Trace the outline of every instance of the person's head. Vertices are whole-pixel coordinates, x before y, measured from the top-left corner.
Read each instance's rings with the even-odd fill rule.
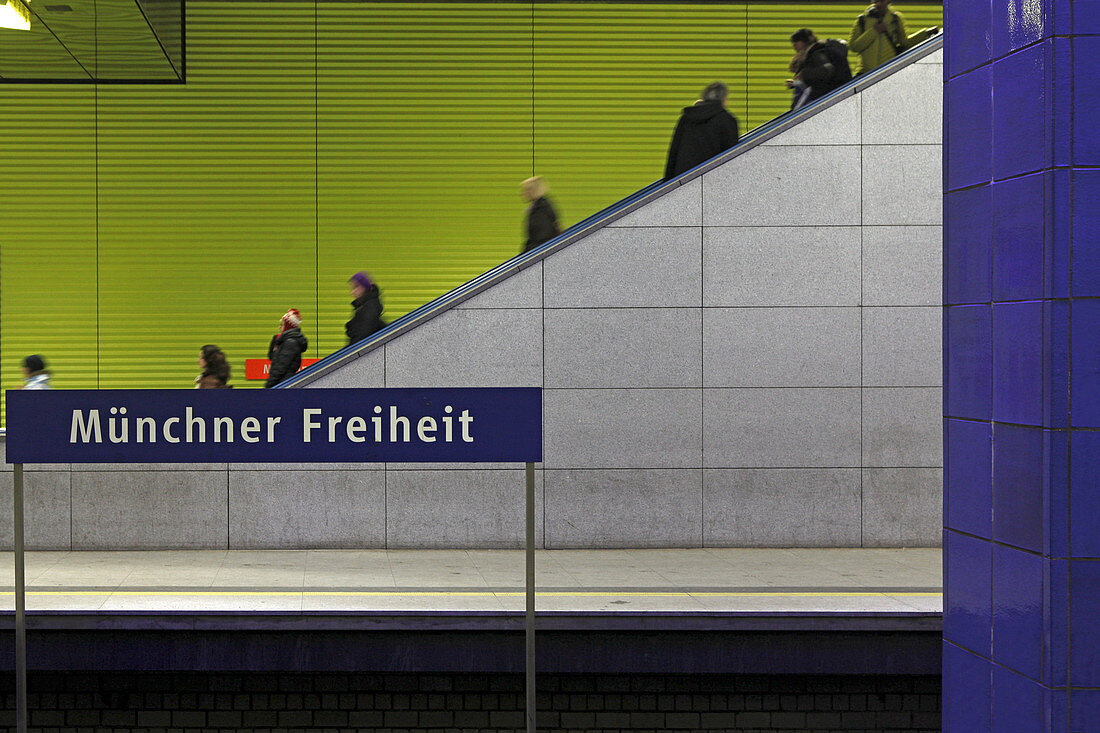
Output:
[[[877,12],[883,14],[889,9],[890,0],[872,0],[872,5]]]
[[[199,365],[203,368],[204,374],[211,374],[219,376],[224,380],[228,381],[230,368],[226,357],[223,351],[217,345],[209,344],[203,346],[200,351],[199,361]]]
[[[703,91],[702,98],[704,102],[717,102],[725,106],[728,95],[728,89],[726,85],[719,81],[715,81],[707,86]]]
[[[22,365],[22,370],[25,377],[46,371],[46,365],[44,359],[39,355],[31,355],[24,358]]]
[[[295,328],[300,326],[302,320],[300,312],[296,308],[291,308],[282,316],[281,321],[282,331],[284,331]]]
[[[541,176],[534,176],[525,180],[521,184],[521,194],[526,201],[534,201],[547,195],[549,191],[548,186],[545,181]]]
[[[349,278],[349,285],[353,298],[360,298],[370,290],[373,284],[367,273],[360,271]]]
[[[225,357],[220,348],[212,344],[208,344],[201,347],[198,362],[200,366],[204,368],[218,361],[219,356],[223,361]]]
[[[791,35],[790,39],[792,45],[796,52],[802,52],[818,41],[810,28],[801,28]]]

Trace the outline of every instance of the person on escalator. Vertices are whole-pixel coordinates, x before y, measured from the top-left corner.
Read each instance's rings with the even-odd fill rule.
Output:
[[[738,121],[726,108],[728,89],[724,83],[714,82],[704,89],[701,100],[683,110],[674,132],[667,159],[664,180],[669,180],[712,158],[737,144],[739,137]]]
[[[270,371],[264,387],[269,388],[273,387],[297,373],[301,366],[302,355],[308,347],[308,341],[300,329],[302,319],[298,309],[291,308],[281,317],[280,330],[271,340],[269,347]]]
[[[526,213],[526,227],[527,237],[521,253],[525,253],[558,236],[561,232],[557,212],[548,197],[549,189],[544,179],[540,176],[534,176],[523,181],[521,185],[521,196],[530,203]]]
[[[386,326],[381,317],[383,310],[380,298],[380,290],[365,272],[358,272],[349,279],[349,284],[353,300],[351,305],[354,309],[353,316],[345,325],[345,329],[349,345],[356,343],[368,337]]]
[[[802,28],[791,35],[791,42],[796,54],[791,63],[791,70],[795,75],[786,85],[795,91],[791,109],[795,110],[806,104],[826,95],[851,80],[852,76],[848,62],[848,47],[844,41],[834,39],[818,40],[810,28]]]
[[[904,18],[900,13],[891,9],[889,0],[876,0],[855,20],[848,43],[849,49],[861,55],[861,63],[857,75],[871,70],[885,63],[904,51],[930,38],[939,32],[939,28],[935,26],[923,29],[911,35],[907,34]]]

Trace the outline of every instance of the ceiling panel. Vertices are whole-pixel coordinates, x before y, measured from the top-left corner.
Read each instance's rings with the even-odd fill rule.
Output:
[[[0,79],[7,81],[88,81],[181,82],[183,66],[182,29],[183,12],[182,0],[35,0],[27,3],[32,14],[30,31],[0,29]]]

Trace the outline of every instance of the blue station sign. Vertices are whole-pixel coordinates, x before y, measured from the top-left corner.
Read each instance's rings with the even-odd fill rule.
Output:
[[[418,389],[184,390],[7,390],[7,463],[62,463],[131,462],[168,463],[225,462],[537,462],[542,460],[542,411],[541,388],[430,388]]]

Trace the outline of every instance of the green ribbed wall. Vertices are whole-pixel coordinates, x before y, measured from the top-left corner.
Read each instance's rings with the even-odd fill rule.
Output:
[[[821,35],[846,38],[861,3],[468,3],[244,2],[190,0],[187,5],[187,85],[4,85],[0,121],[0,180],[5,181],[4,225],[0,249],[0,381],[5,388],[18,387],[20,358],[42,352],[53,363],[56,387],[188,387],[197,370],[194,359],[202,343],[220,343],[229,355],[241,387],[245,357],[262,357],[280,314],[291,305],[302,310],[314,357],[344,346],[342,324],[348,318],[347,275],[369,269],[382,284],[389,317],[396,317],[516,253],[522,238],[518,182],[535,171],[547,177],[567,225],[658,179],[677,112],[714,78],[731,84],[730,107],[747,130],[785,110],[789,32],[809,24]],[[901,5],[912,30],[941,22],[939,4]]]

